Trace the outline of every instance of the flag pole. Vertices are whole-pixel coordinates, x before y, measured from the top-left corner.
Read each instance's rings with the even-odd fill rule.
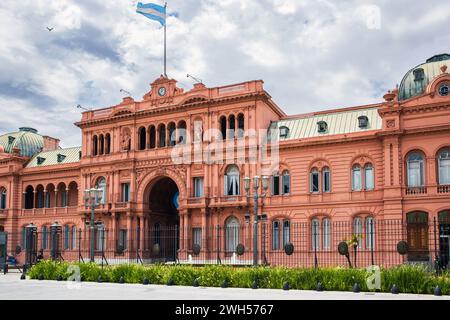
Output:
[[[167,24],[167,2],[165,2],[164,21],[164,75],[167,79],[166,65],[167,55],[167,42],[166,38]]]

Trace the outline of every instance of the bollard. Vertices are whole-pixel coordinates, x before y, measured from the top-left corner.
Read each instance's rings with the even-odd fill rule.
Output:
[[[257,289],[258,287],[257,282],[255,281],[253,281],[252,285],[252,289]]]
[[[360,285],[358,284],[360,283],[355,283],[352,289],[353,292],[356,293],[360,293],[361,289]]]
[[[125,283],[123,276],[121,276],[119,280],[120,285],[121,284]]]
[[[224,280],[221,285],[222,288],[227,288],[228,287],[228,283],[227,280]]]
[[[199,287],[199,283],[198,279],[194,279],[193,283],[193,287]]]
[[[288,291],[290,288],[289,283],[287,282],[285,282],[283,286],[283,290]]]
[[[169,286],[170,286],[174,285],[174,281],[173,278],[169,278],[167,284]]]
[[[316,291],[320,292],[324,291],[324,288],[321,282],[318,282],[317,284]]]
[[[439,286],[439,285],[435,287],[434,291],[434,295],[437,296],[442,296],[442,291],[440,287]]]
[[[100,274],[97,279],[97,281],[98,283],[102,283],[102,279]]]
[[[148,278],[144,278],[143,281],[143,285],[148,285],[150,282]]]
[[[394,294],[399,294],[399,289],[394,283],[391,289],[391,293]]]

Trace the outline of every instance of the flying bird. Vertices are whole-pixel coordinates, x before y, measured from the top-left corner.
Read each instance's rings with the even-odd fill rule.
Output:
[[[52,28],[46,27],[49,32],[51,32],[54,28],[53,26]]]

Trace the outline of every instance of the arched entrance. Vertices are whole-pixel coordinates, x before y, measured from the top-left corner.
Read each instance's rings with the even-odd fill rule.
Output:
[[[145,209],[147,213],[149,225],[149,235],[148,240],[152,258],[164,261],[175,261],[177,257],[177,253],[179,246],[179,190],[175,181],[168,177],[159,177],[150,183],[146,193],[148,202]]]

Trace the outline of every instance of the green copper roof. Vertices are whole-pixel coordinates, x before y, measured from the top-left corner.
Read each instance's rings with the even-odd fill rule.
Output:
[[[289,118],[276,121],[271,123],[269,129],[279,129],[283,127],[287,128],[288,133],[284,136],[281,129],[279,139],[281,141],[295,139],[301,139],[350,133],[362,132],[370,130],[379,130],[382,126],[382,120],[378,113],[378,106],[374,106],[368,108],[348,110],[339,111],[327,113],[322,113],[300,116],[297,118]],[[326,130],[323,132],[319,132],[319,122],[326,122]],[[360,125],[359,118],[364,117],[367,122],[367,126],[361,128]]]
[[[44,140],[42,136],[38,134],[36,130],[32,128],[22,127],[16,132],[5,134],[0,136],[0,144],[4,149],[6,153],[11,153],[13,148],[20,148],[20,155],[24,156],[31,157],[38,152],[41,151],[44,145]]]
[[[399,89],[399,100],[405,100],[415,96],[421,95],[425,92],[426,88],[431,81],[436,77],[441,74],[440,67],[445,64],[450,64],[450,54],[439,54],[427,59],[425,63],[423,63],[408,71],[402,80]]]
[[[41,152],[35,155],[26,166],[28,168],[49,166],[79,162],[80,160],[81,147],[72,147],[74,148],[59,149],[45,152]]]

